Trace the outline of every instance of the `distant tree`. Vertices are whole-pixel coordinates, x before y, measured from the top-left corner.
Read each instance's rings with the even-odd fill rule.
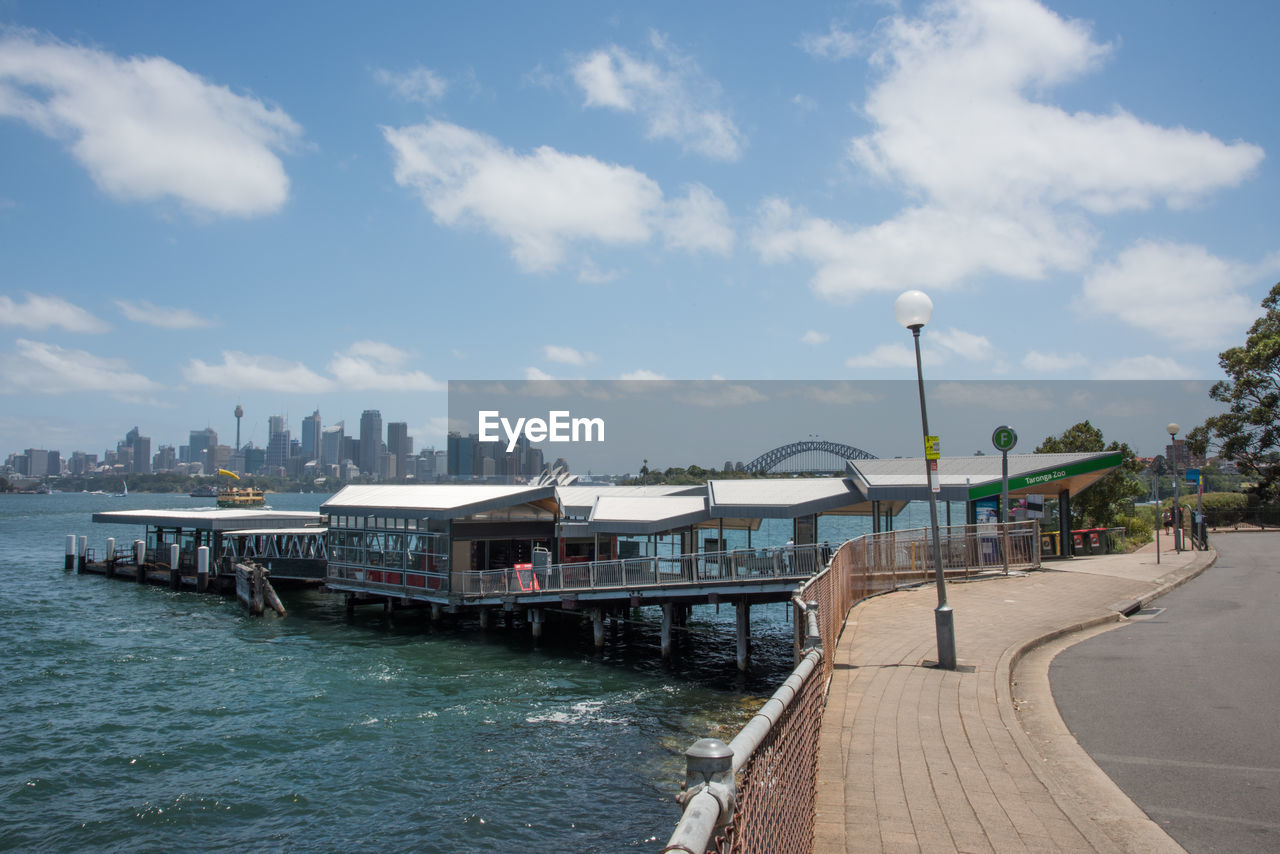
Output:
[[[1047,437],[1036,449],[1036,453],[1096,453],[1106,451],[1120,451],[1122,456],[1122,466],[1096,482],[1077,497],[1073,496],[1071,503],[1074,518],[1072,527],[1110,527],[1116,525],[1119,517],[1130,512],[1134,500],[1145,495],[1148,489],[1139,477],[1144,467],[1127,444],[1112,441],[1109,445],[1105,443],[1102,432],[1087,420],[1073,425],[1060,435]]]
[[[1188,434],[1187,441],[1192,452],[1206,454],[1211,446],[1216,446],[1221,456],[1234,462],[1243,475],[1257,481],[1250,489],[1263,500],[1280,499],[1280,342],[1280,283],[1276,283],[1261,304],[1265,312],[1250,328],[1244,347],[1234,347],[1219,353],[1219,364],[1229,379],[1215,383],[1210,390],[1210,398],[1228,405],[1228,412],[1211,417]]]

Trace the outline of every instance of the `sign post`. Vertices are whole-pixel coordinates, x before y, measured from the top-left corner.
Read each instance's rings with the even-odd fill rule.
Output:
[[[1009,505],[1008,482],[1008,451],[1016,446],[1017,438],[1016,432],[1011,428],[1002,424],[993,431],[992,440],[994,447],[1002,452],[1002,490],[998,520],[1004,524],[1002,528],[1002,552],[1004,571],[1007,576],[1009,570],[1008,551],[1008,509]]]
[[[1008,522],[1008,452],[1016,446],[1017,440],[1017,433],[1010,427],[1003,425],[996,428],[992,435],[992,442],[994,447],[1002,452],[1002,488],[1000,510],[998,514],[998,520],[1002,522]]]

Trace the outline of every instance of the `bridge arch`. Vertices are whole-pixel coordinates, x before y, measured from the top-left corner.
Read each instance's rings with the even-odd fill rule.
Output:
[[[844,472],[844,461],[854,459],[876,459],[875,455],[856,447],[841,443],[819,440],[811,440],[793,443],[775,448],[761,455],[744,466],[744,471],[764,473],[777,470],[778,467],[790,460],[801,458],[801,464],[791,470],[818,472]],[[838,466],[827,464],[832,456],[840,461]],[[810,464],[816,462],[825,463],[817,466]]]

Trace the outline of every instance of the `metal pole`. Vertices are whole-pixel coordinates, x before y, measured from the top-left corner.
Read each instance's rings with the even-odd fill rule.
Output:
[[[938,600],[935,617],[938,653],[938,666],[943,669],[954,670],[956,666],[954,623],[952,607],[948,606],[941,554],[936,497],[932,489],[932,471],[926,454],[929,434],[920,349],[920,325],[911,327],[914,341],[923,435],[926,448],[925,471],[929,499],[933,552]]]
[[[1182,549],[1182,538],[1180,492],[1180,485],[1178,479],[1176,439],[1176,433],[1171,433],[1171,447],[1173,451],[1173,466],[1175,497],[1173,513],[1173,520],[1174,526],[1173,531],[1175,551],[1180,553]]]
[[[1155,528],[1156,563],[1160,565],[1160,530],[1163,526],[1163,522],[1160,501],[1159,480],[1160,474],[1157,467],[1154,479],[1156,509]]]

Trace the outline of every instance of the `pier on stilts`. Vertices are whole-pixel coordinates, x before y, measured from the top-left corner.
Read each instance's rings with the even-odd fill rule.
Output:
[[[191,591],[237,597],[251,614],[261,615],[267,607],[284,616],[285,609],[272,583],[322,585],[325,569],[325,532],[318,513],[239,509],[204,508],[188,510],[134,510],[94,513],[93,522],[143,526],[145,537],[122,543],[108,537],[101,557],[89,547],[86,536],[67,535],[66,570]]]

